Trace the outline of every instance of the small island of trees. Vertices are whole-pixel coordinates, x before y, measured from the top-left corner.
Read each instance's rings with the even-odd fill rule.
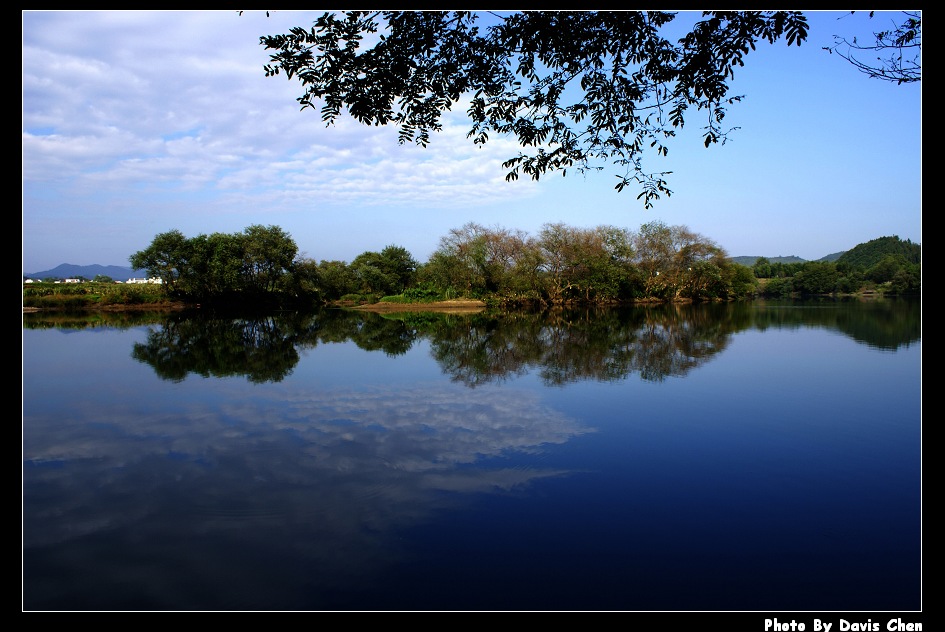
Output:
[[[456,299],[478,299],[490,306],[511,308],[579,304],[606,305],[643,302],[718,301],[873,293],[917,296],[921,290],[921,246],[894,236],[869,241],[841,254],[835,261],[773,262],[762,256],[751,267],[734,262],[714,241],[687,228],[655,221],[643,224],[637,232],[614,226],[582,228],[559,223],[545,224],[536,235],[500,227],[488,227],[472,222],[449,231],[427,262],[419,263],[406,248],[391,244],[379,252],[364,251],[350,262],[318,260],[300,256],[294,239],[279,226],[251,225],[239,233],[186,236],[176,229],[157,235],[148,247],[130,256],[131,266],[161,280],[161,284],[135,288],[138,298],[124,301],[272,308],[296,308],[330,304],[353,305],[383,302],[426,303]],[[50,305],[49,292],[40,287],[24,288],[24,305]],[[92,290],[57,286],[55,293],[94,294]]]

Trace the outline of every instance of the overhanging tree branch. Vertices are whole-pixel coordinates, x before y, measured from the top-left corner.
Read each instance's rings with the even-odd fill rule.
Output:
[[[489,14],[496,23],[481,29],[477,12],[385,12],[348,11],[322,14],[309,31],[297,26],[287,34],[260,37],[261,46],[274,51],[264,69],[267,76],[282,74],[300,81],[305,92],[297,99],[303,109],[319,107],[323,121],[330,126],[343,111],[365,125],[397,125],[400,143],[429,144],[432,132],[442,129],[441,116],[463,97],[471,100],[467,112],[473,144],[485,144],[493,133],[515,137],[523,151],[503,163],[510,181],[524,174],[535,180],[550,172],[600,170],[602,161],[619,166],[617,192],[635,182],[646,209],[663,195],[671,195],[663,172],[647,172],[642,161],[648,150],[664,157],[669,152],[665,142],[683,127],[688,109],[704,110],[707,118],[703,140],[706,147],[725,141],[728,131],[721,128],[727,107],[741,98],[727,94],[735,69],[760,40],[773,43],[783,37],[790,46],[807,40],[807,19],[798,11],[705,12],[689,33],[674,42],[660,35],[678,14],[658,11],[589,12],[579,11],[516,12],[501,17]],[[377,41],[365,46],[366,35]]]
[[[921,81],[921,13],[917,12],[904,11],[902,22],[893,24],[891,29],[872,33],[876,40],[871,44],[861,44],[855,37],[849,41],[844,37],[834,35],[835,45],[823,48],[830,53],[835,53],[851,64],[859,71],[870,77],[901,84]],[[865,55],[879,52],[886,56],[877,56],[875,60],[863,61]],[[870,12],[869,17],[873,18],[875,12]]]

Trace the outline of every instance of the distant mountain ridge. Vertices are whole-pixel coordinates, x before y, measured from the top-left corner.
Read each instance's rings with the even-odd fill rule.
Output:
[[[146,278],[148,275],[146,270],[137,270],[127,267],[110,265],[106,266],[97,264],[89,265],[61,264],[55,268],[50,270],[28,273],[24,273],[24,278],[39,280],[52,277],[61,279],[82,277],[91,280],[100,275],[107,276],[116,281],[126,281],[132,278]]]
[[[765,257],[770,263],[803,263],[808,260],[793,255],[791,256]],[[733,262],[750,267],[754,266],[757,260],[763,257],[759,256],[739,256],[730,258]],[[829,262],[833,262],[840,258],[846,251],[832,253],[814,261]]]

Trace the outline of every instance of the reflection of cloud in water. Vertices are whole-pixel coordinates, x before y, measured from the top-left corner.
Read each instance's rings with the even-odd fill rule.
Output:
[[[538,450],[542,444],[563,443],[573,436],[588,431],[556,411],[541,406],[530,392],[498,388],[489,394],[453,389],[432,390],[418,387],[410,390],[399,389],[393,392],[376,388],[368,392],[333,393],[330,398],[300,394],[284,403],[280,423],[283,429],[289,428],[309,438],[314,432],[322,435],[321,439],[311,438],[312,447],[336,446],[345,441],[353,441],[385,460],[387,467],[417,471],[447,468],[459,463],[471,463],[483,457],[498,456],[508,451],[531,452]]]
[[[504,492],[565,471],[540,467],[542,445],[563,443],[589,430],[559,412],[542,405],[530,391],[506,388],[473,390],[449,385],[422,385],[410,389],[355,391],[287,392],[289,385],[250,388],[232,381],[233,391],[218,408],[200,402],[181,414],[135,410],[132,403],[116,401],[111,410],[79,402],[68,420],[24,414],[24,546],[54,546],[94,535],[108,537],[110,549],[134,548],[151,539],[158,542],[214,540],[200,551],[201,557],[244,555],[251,549],[275,562],[281,556],[304,559],[330,571],[332,583],[398,554],[390,541],[393,530],[421,523],[433,511],[460,503],[466,492]],[[174,559],[174,564],[200,564]]]

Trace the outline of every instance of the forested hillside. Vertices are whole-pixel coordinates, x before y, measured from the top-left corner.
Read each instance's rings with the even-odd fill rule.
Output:
[[[765,296],[786,296],[866,292],[873,293],[878,292],[900,295],[917,295],[921,293],[921,246],[895,236],[883,237],[861,244],[841,254],[835,262],[823,261],[785,264],[772,262],[761,257],[752,268],[755,277],[766,280],[759,292]]]
[[[921,263],[921,245],[914,243],[910,240],[902,240],[897,236],[884,236],[856,246],[842,255],[837,260],[837,264],[844,264],[857,269],[870,269],[887,257],[901,258],[905,263],[916,264]]]

